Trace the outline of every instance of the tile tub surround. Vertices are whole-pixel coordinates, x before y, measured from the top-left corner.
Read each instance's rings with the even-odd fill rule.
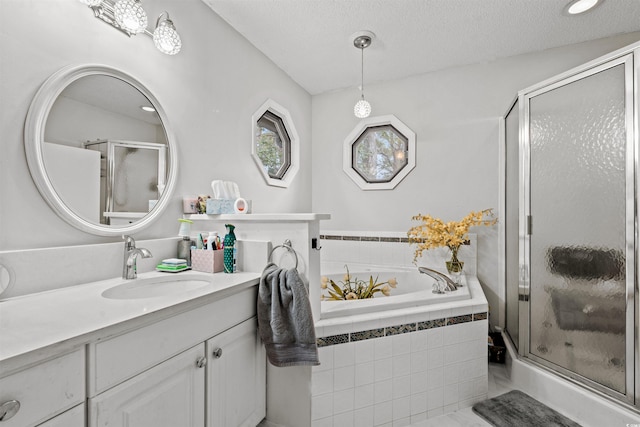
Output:
[[[408,425],[470,406],[487,397],[488,372],[487,365],[487,334],[488,328],[486,299],[476,278],[467,276],[466,283],[472,295],[470,300],[321,320],[315,324],[321,365],[312,368],[312,426],[377,426]]]
[[[320,235],[320,243],[322,247],[322,262],[339,263],[346,264],[351,263],[366,264],[380,266],[407,267],[414,267],[413,258],[416,246],[408,243],[406,233],[398,232],[335,231],[323,230]],[[469,244],[461,247],[459,253],[460,260],[465,262],[464,270],[467,275],[477,275],[477,235],[469,233]],[[418,259],[417,265],[444,271],[445,267],[445,261],[450,258],[450,251],[446,248],[437,248],[430,250],[424,251],[422,257]]]

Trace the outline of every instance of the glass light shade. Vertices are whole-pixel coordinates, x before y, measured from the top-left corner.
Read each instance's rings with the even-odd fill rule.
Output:
[[[368,101],[367,101],[363,98],[356,103],[354,107],[354,113],[356,117],[361,118],[365,118],[369,116],[371,112],[371,107]]]
[[[123,29],[131,33],[136,34],[144,32],[147,26],[147,16],[140,3],[138,0],[118,0],[114,6],[114,16],[117,24]]]
[[[153,34],[153,41],[158,50],[166,54],[171,55],[177,54],[181,48],[181,41],[180,37],[170,20],[164,20],[158,24]]]
[[[93,7],[99,6],[102,2],[102,0],[80,0],[82,3],[87,5]]]
[[[576,0],[568,7],[567,11],[570,15],[583,13],[596,6],[599,0]]]

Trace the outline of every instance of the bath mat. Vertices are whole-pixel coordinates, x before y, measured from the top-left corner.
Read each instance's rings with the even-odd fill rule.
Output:
[[[580,425],[517,389],[509,392],[476,404],[472,408],[473,411],[495,427],[538,427],[542,426],[547,427],[581,427]]]

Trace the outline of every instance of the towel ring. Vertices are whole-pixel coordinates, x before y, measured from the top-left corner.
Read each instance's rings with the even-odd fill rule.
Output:
[[[293,268],[297,269],[298,265],[298,257],[295,251],[292,247],[292,244],[290,240],[286,239],[283,243],[283,244],[276,246],[272,249],[269,255],[269,261],[272,262],[272,256],[275,250],[279,248],[283,248],[294,255],[295,259],[295,267]]]

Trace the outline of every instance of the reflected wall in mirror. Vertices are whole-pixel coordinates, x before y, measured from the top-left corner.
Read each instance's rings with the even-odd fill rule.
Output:
[[[252,128],[253,132],[252,145],[252,157],[268,185],[283,187],[288,187],[298,170],[299,166],[299,139],[292,119],[287,109],[286,109],[269,98],[252,116]]]
[[[392,189],[415,167],[416,153],[416,138],[414,132],[394,116],[373,117],[363,120],[356,126],[345,140],[343,147],[343,170],[362,190]]]
[[[148,89],[132,77],[118,70],[100,65],[67,67],[52,75],[43,85],[35,96],[29,111],[25,127],[25,148],[31,174],[38,188],[51,207],[66,221],[83,230],[100,235],[114,235],[136,231],[151,223],[165,207],[175,182],[177,164],[175,143],[162,107]]]

